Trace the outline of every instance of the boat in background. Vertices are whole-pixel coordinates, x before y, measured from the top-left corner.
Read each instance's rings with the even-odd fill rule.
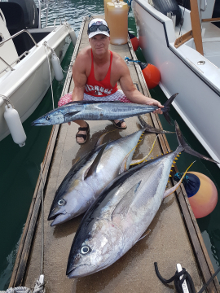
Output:
[[[220,162],[220,138],[219,134],[220,116],[219,114],[220,102],[220,32],[219,23],[214,23],[220,20],[220,12],[219,5],[216,0],[202,1],[193,0],[181,1],[187,4],[187,8],[182,6],[174,0],[132,0],[132,6],[139,36],[139,43],[147,62],[151,63],[159,69],[161,76],[160,86],[167,98],[174,92],[180,93],[172,105],[176,110],[203,146],[214,160]]]
[[[48,3],[43,3],[39,0],[39,7],[38,8],[33,0],[8,0],[8,2],[0,2],[0,141],[6,137],[11,132],[13,140],[21,146],[25,143],[26,136],[23,132],[22,123],[30,116],[40,103],[55,76],[57,80],[62,80],[63,74],[60,64],[72,39],[73,45],[77,39],[74,31],[69,24],[65,21],[57,25],[47,26],[47,20],[44,27],[41,26],[41,12],[47,13],[49,7]],[[21,137],[17,137],[19,133],[21,130]],[[46,4],[46,8],[42,7],[42,4]]]

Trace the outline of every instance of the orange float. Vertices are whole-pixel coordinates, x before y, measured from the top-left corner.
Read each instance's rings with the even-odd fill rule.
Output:
[[[134,51],[136,51],[139,47],[139,42],[138,38],[134,35],[132,33],[128,32],[130,38]]]
[[[157,67],[151,64],[148,64],[143,62],[139,62],[139,64],[142,70],[142,72],[146,82],[149,89],[152,89],[158,85],[160,81],[161,77],[160,72]]]
[[[203,174],[198,172],[187,172],[183,182],[191,207],[194,214],[196,218],[201,218],[206,216],[210,214],[215,208],[217,204],[218,198],[218,192],[216,187],[212,180],[210,178]],[[174,175],[174,180],[178,180],[181,175],[178,173]]]

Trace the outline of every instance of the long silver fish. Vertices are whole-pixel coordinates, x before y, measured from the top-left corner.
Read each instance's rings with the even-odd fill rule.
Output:
[[[175,123],[178,137],[179,145],[175,151],[147,162],[141,164],[125,172],[115,179],[102,193],[86,213],[75,235],[69,256],[66,274],[70,278],[82,277],[99,271],[106,268],[115,262],[122,256],[139,240],[150,224],[161,205],[168,180],[171,166],[175,158],[180,152],[185,151],[200,158],[208,160],[217,163],[211,159],[207,158],[191,149],[184,141],[177,123]]]
[[[169,132],[149,126],[141,117],[138,117],[143,128],[140,130],[130,135],[118,139],[93,149],[80,160],[74,164],[68,173],[65,177],[57,190],[49,212],[48,220],[53,220],[50,226],[53,226],[67,221],[85,212],[98,196],[105,187],[121,172],[128,169],[138,142],[143,132],[156,133],[169,133]],[[124,159],[125,159],[124,169],[121,170],[121,166]]]
[[[114,120],[120,118],[125,118],[139,115],[155,111],[159,107],[140,104],[131,103],[115,102],[109,102],[81,101],[76,102],[71,102],[67,104],[53,110],[47,113],[41,117],[32,122],[32,126],[42,126],[60,124],[70,122],[76,120]],[[169,98],[165,103],[162,109],[164,115],[168,122],[170,122],[169,113],[170,105],[178,93],[176,93]]]

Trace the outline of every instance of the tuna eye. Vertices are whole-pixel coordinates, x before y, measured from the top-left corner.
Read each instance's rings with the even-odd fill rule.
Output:
[[[48,116],[47,115],[46,120],[50,120],[50,116]]]
[[[90,247],[88,246],[83,246],[81,249],[81,253],[84,254],[88,254],[86,253],[90,252]]]
[[[60,206],[64,206],[66,203],[67,202],[63,199],[60,199],[58,202],[59,207]]]

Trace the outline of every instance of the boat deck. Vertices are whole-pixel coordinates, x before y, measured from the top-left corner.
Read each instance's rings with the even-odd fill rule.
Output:
[[[202,38],[204,54],[205,57],[219,68],[220,68],[220,28],[216,27],[214,24],[210,23],[203,23],[202,25],[204,30],[204,34]]]
[[[90,121],[90,139],[83,147],[75,143],[75,135],[78,127],[72,123],[70,127],[68,124],[58,125],[53,127],[42,167],[42,171],[39,177],[23,234],[21,239],[16,261],[10,284],[10,287],[23,286],[32,287],[40,274],[44,273],[46,291],[55,293],[66,292],[113,292],[154,292],[175,292],[173,282],[168,286],[163,285],[156,276],[154,268],[154,262],[158,263],[159,270],[164,278],[169,279],[176,272],[176,264],[180,263],[191,275],[197,292],[214,272],[198,227],[187,200],[187,196],[182,185],[177,192],[164,200],[155,218],[146,232],[147,235],[120,259],[108,268],[92,275],[77,279],[67,279],[66,274],[67,261],[73,239],[82,217],[80,216],[56,227],[51,227],[47,219],[51,204],[56,190],[74,162],[94,146],[101,134],[112,130],[116,130],[107,135],[106,139],[112,140],[132,133],[138,129],[138,119],[134,117],[126,119],[128,128],[124,130],[115,129],[110,121]],[[132,63],[129,67],[133,81],[142,93],[149,94],[148,90],[139,65]],[[71,65],[74,61],[79,51],[88,45],[88,38],[86,34],[88,20],[85,20],[82,25],[72,58]],[[154,134],[144,136],[143,142],[139,145],[135,154],[135,158],[139,158],[148,153],[155,138]],[[127,44],[120,46],[111,46],[111,50],[115,51],[123,57],[137,59],[129,39]],[[152,154],[152,158],[170,150],[165,135],[160,135]],[[158,115],[148,114],[143,116],[148,123],[156,127],[161,127]],[[70,65],[62,95],[70,92],[73,88]],[[220,292],[216,277],[209,285],[207,292]],[[44,210],[40,208],[42,193],[44,197]]]

